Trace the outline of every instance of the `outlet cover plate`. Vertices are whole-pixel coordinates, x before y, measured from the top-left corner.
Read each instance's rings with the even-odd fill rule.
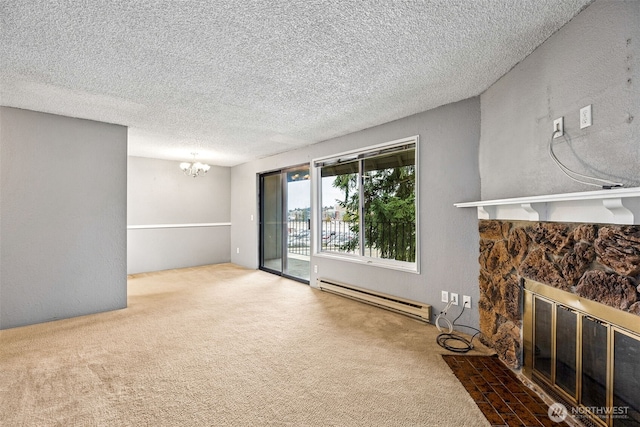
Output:
[[[467,308],[471,308],[471,297],[466,295],[464,295],[463,298],[463,307]]]
[[[447,303],[449,302],[449,298],[448,291],[441,291],[441,302]]]
[[[580,128],[583,129],[592,125],[592,113],[591,104],[580,109]]]
[[[553,138],[557,138],[563,136],[564,134],[564,130],[563,117],[554,120],[553,125]]]

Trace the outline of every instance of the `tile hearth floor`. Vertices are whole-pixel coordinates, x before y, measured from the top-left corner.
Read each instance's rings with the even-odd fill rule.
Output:
[[[512,426],[525,426],[546,427],[569,426],[565,423],[557,423],[551,420],[548,415],[548,407],[536,393],[524,385],[509,368],[504,365],[494,356],[477,356],[443,355],[444,359],[481,410],[489,422],[493,427]]]

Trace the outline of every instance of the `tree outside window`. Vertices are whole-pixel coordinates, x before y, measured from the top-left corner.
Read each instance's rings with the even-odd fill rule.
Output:
[[[333,217],[323,216],[323,251],[353,254],[369,258],[385,259],[412,263],[416,263],[416,141],[385,147],[351,156],[346,159],[334,159],[321,165],[322,206],[325,211],[332,208]]]

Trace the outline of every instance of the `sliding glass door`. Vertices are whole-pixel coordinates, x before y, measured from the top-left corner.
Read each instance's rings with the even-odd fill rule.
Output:
[[[283,229],[283,213],[282,178],[280,173],[262,175],[260,179],[260,196],[261,205],[260,218],[260,235],[261,239],[260,250],[260,267],[270,271],[278,272],[282,272],[283,266],[283,247],[282,243]]]
[[[310,190],[309,167],[305,166],[297,167],[261,175],[260,180],[260,268],[264,270],[285,276],[308,283],[310,275],[310,250],[311,246],[310,217]]]

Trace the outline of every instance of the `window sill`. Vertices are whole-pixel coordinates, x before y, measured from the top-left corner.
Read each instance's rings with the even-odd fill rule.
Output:
[[[325,252],[316,252],[312,256],[323,258],[348,262],[356,264],[364,265],[400,271],[416,274],[420,274],[418,263],[402,263],[390,260],[384,260],[369,258],[353,255]]]

